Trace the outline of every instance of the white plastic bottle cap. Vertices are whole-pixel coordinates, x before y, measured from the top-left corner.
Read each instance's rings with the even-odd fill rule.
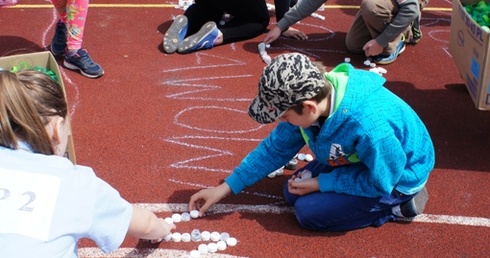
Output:
[[[351,62],[351,59],[349,57],[345,57],[344,62],[349,63]]]
[[[176,232],[172,234],[172,241],[176,242],[180,242],[181,240],[181,234],[177,232]]]
[[[212,241],[216,242],[220,240],[220,233],[218,232],[212,232],[210,236],[211,241]]]
[[[282,167],[278,169],[275,171],[276,176],[280,176],[284,175],[284,167]]]
[[[182,233],[181,238],[182,242],[190,242],[191,240],[191,235],[188,233]]]
[[[272,172],[269,174],[268,175],[269,178],[275,178],[276,176],[276,171]]]
[[[217,250],[217,244],[213,242],[212,242],[208,244],[208,252],[213,253],[215,253]]]
[[[200,244],[198,247],[198,251],[202,254],[207,254],[208,252],[208,245],[206,244]]]
[[[235,246],[237,243],[237,239],[233,237],[231,237],[226,240],[226,244],[231,247]]]
[[[306,156],[305,158],[305,154],[301,153],[299,153],[297,158],[300,160],[303,160],[301,161],[305,160]]]
[[[222,241],[219,241],[215,244],[217,244],[217,249],[221,251],[225,250],[227,246],[226,242]]]
[[[313,161],[314,158],[313,157],[311,154],[307,154],[305,155],[305,159],[308,163],[309,162]]]
[[[373,62],[368,65],[372,68],[376,67],[376,63]]]
[[[183,214],[182,212],[181,219],[181,220],[185,222],[190,221],[191,217],[189,213],[188,212],[184,212]]]
[[[370,66],[371,62],[370,60],[365,60],[364,63],[365,66]]]
[[[167,243],[168,242],[172,240],[172,233],[170,233],[164,237],[164,239]]]
[[[181,221],[181,215],[176,213],[177,214],[174,214],[172,215],[172,219],[174,223],[177,223]]]
[[[301,179],[303,180],[312,178],[312,172],[308,170],[304,170],[301,174]]]
[[[198,229],[194,229],[193,231],[192,229],[191,235],[191,239],[193,242],[197,242],[201,241],[201,233]]]
[[[197,210],[194,210],[190,211],[190,214],[191,218],[198,218],[199,216],[199,211]]]
[[[201,253],[197,250],[192,250],[190,253],[190,257],[193,258],[199,258],[201,257]]]
[[[220,240],[226,242],[230,237],[229,233],[225,232],[222,232],[220,235]]]
[[[387,70],[381,67],[378,67],[378,72],[382,74],[386,74],[387,72]]]
[[[168,217],[163,220],[169,224],[174,224],[173,219],[169,217]]]
[[[204,241],[209,241],[211,236],[211,233],[208,231],[202,231],[201,234],[201,239]]]

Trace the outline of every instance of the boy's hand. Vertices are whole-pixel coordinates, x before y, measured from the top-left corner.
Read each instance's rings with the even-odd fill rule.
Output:
[[[214,204],[218,202],[223,198],[229,194],[231,190],[227,183],[223,183],[217,187],[213,188],[203,189],[191,196],[189,203],[189,210],[199,210],[199,216],[203,216],[206,211]]]
[[[314,178],[304,179],[298,182],[294,180],[297,178],[293,175],[288,181],[288,191],[292,194],[298,195],[300,196],[313,192],[319,191],[319,187],[318,178],[316,177]]]

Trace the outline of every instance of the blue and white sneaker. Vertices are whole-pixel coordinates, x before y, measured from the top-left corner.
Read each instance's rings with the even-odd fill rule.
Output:
[[[177,51],[182,54],[189,53],[194,51],[212,48],[219,34],[219,31],[215,22],[211,21],[203,25],[200,30],[196,33],[184,39],[179,45]]]
[[[65,54],[65,51],[67,47],[67,28],[65,23],[61,22],[61,20],[59,20],[56,25],[56,27],[55,32],[50,46],[52,54],[56,56],[61,56]]]
[[[379,55],[373,58],[373,61],[378,64],[383,65],[389,64],[394,62],[400,54],[404,52],[405,50],[405,41],[404,43],[405,38],[403,35],[402,37],[394,52],[392,53],[388,56],[383,56]]]
[[[165,34],[163,38],[163,48],[165,52],[169,54],[174,53],[177,49],[180,42],[185,38],[187,31],[188,25],[188,21],[186,16],[184,15],[178,15],[174,20],[172,24],[169,28]]]
[[[101,66],[93,61],[89,56],[87,51],[83,49],[79,49],[75,55],[71,56],[65,55],[64,66],[69,69],[76,70],[80,70],[81,74],[89,78],[97,78],[103,75],[104,71]]]

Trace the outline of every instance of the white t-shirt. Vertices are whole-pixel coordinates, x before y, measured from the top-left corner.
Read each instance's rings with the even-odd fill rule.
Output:
[[[34,257],[38,258],[71,257],[77,257],[77,241],[82,238],[88,238],[92,240],[105,252],[112,252],[121,245],[127,232],[132,215],[132,206],[120,196],[118,192],[108,184],[96,176],[91,168],[72,164],[68,158],[38,154],[23,150],[13,150],[0,147],[0,257]]]

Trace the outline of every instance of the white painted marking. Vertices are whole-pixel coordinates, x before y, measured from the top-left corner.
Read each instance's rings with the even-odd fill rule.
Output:
[[[490,227],[490,218],[458,216],[443,215],[427,214],[423,214],[416,217],[412,220],[408,219],[404,219],[405,221],[409,221],[425,223],[431,223],[446,224],[470,226]],[[241,212],[264,214],[278,214],[293,213],[294,211],[292,207],[283,207],[267,205],[251,205],[229,204],[216,204],[209,209],[209,213],[216,214],[224,213],[223,211],[231,210]],[[137,205],[148,209],[154,212],[180,212],[187,211],[189,205],[185,203],[175,203],[171,204],[161,203],[138,203]]]
[[[115,251],[108,254],[104,253],[99,249],[95,247],[87,247],[83,248],[79,248],[78,253],[79,258],[86,258],[93,257],[104,258],[127,257],[137,258],[141,257],[150,258],[165,258],[188,257],[191,251],[183,250],[168,249],[158,248],[120,248]],[[224,254],[216,253],[208,254],[207,253],[206,257],[213,258],[247,258],[242,256],[236,256]]]

